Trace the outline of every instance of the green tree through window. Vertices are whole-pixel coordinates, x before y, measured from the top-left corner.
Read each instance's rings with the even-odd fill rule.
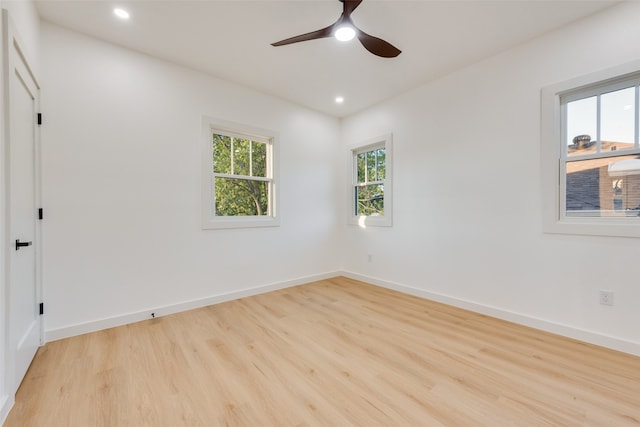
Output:
[[[386,149],[383,147],[367,151],[356,153],[357,175],[357,182],[355,186],[355,216],[365,215],[364,216],[384,215],[384,184],[386,168]]]
[[[269,204],[271,188],[271,180],[268,174],[268,144],[246,138],[230,136],[213,132],[212,143],[214,190],[215,196],[215,216],[262,216],[269,215]]]

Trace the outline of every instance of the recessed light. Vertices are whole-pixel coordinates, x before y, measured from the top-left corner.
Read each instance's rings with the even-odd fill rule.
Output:
[[[122,19],[129,19],[130,15],[127,11],[121,8],[115,8],[113,11],[114,14],[118,17]]]
[[[344,97],[340,96],[338,96],[335,98],[335,102],[339,104],[343,103],[344,101]]]

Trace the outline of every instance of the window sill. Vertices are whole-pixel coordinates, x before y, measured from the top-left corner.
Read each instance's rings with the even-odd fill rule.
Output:
[[[626,218],[622,217],[618,218],[600,218],[596,219],[583,217],[583,218],[576,217],[553,221],[545,223],[543,229],[544,233],[557,234],[582,235],[617,237],[630,237],[635,238],[640,237],[640,218]]]
[[[281,224],[278,217],[268,216],[264,217],[221,217],[213,219],[205,220],[202,225],[203,230],[227,229],[246,228],[277,227]]]
[[[349,225],[356,225],[362,228],[373,227],[392,227],[392,218],[389,216],[352,216],[349,220]]]

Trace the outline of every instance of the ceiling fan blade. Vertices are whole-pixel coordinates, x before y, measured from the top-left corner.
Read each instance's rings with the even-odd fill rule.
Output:
[[[315,31],[296,36],[279,41],[271,44],[273,46],[281,46],[299,42],[317,39],[328,37],[332,36],[333,29],[335,25],[335,23],[327,27],[316,31]]]
[[[373,54],[381,57],[390,58],[398,56],[401,52],[399,49],[382,39],[369,35],[357,28],[356,29],[356,33],[358,38],[361,43],[367,50]]]
[[[344,16],[349,17],[352,12],[359,6],[362,1],[363,0],[340,0],[344,2],[343,10]]]

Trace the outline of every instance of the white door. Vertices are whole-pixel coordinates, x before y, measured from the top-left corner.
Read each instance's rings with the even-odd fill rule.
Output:
[[[9,367],[13,367],[13,379],[10,372],[7,379],[11,388],[15,391],[21,382],[41,342],[41,317],[39,311],[40,292],[38,263],[37,200],[37,128],[37,121],[39,87],[22,50],[14,28],[8,17],[7,12],[3,11],[5,34],[5,79],[9,79],[5,87],[5,108],[6,144],[8,149],[7,182],[7,215],[9,245],[7,249],[8,257],[8,332],[9,344],[8,353]]]

